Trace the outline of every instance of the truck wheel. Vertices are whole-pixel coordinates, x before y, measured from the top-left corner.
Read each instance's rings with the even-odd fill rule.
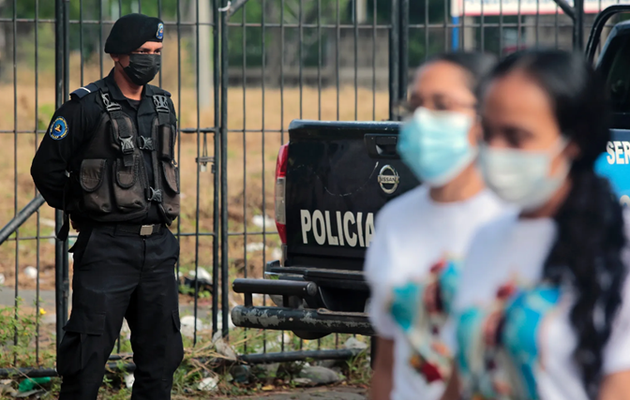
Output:
[[[303,331],[293,331],[294,334],[300,338],[306,340],[314,340],[322,338],[328,335],[328,333],[317,332]]]

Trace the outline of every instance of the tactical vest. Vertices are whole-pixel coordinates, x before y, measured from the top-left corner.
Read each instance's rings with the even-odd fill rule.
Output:
[[[152,204],[156,204],[165,222],[169,224],[178,216],[180,209],[180,194],[178,169],[174,157],[175,137],[175,128],[171,123],[168,93],[153,86],[153,100],[155,112],[150,137],[145,137],[139,134],[133,121],[122,109],[120,105],[112,100],[107,86],[102,79],[81,89],[89,93],[97,90],[98,101],[105,111],[81,157],[80,168],[77,175],[80,192],[73,195],[79,213],[89,219],[101,222],[127,222],[141,218],[147,214]],[[150,183],[146,169],[143,152],[150,152],[154,179]],[[81,98],[81,93],[75,93]]]

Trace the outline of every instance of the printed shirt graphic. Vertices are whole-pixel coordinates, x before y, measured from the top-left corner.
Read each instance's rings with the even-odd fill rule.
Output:
[[[452,315],[456,323],[454,344],[458,369],[462,378],[464,398],[478,400],[488,399],[499,400],[589,400],[581,377],[580,366],[576,364],[573,355],[578,342],[569,314],[575,302],[575,293],[569,285],[553,286],[543,276],[545,262],[555,241],[557,229],[552,219],[520,219],[515,216],[505,216],[483,227],[475,236],[461,271],[460,281],[453,305]],[[623,371],[630,371],[630,293],[630,280],[626,279],[622,294],[623,302],[612,327],[612,333],[603,351],[602,372],[604,376]],[[630,267],[630,247],[623,254],[624,263]],[[626,222],[626,235],[630,232]]]
[[[432,266],[429,275],[424,282],[410,282],[393,288],[389,308],[392,318],[403,332],[405,339],[409,344],[412,351],[409,358],[410,367],[420,374],[427,382],[448,381],[451,373],[453,356],[451,349],[441,338],[441,331],[448,318],[457,284],[461,262],[453,257],[446,256]],[[426,295],[434,298],[436,310],[429,310],[426,303]]]
[[[426,379],[417,371],[421,360],[413,349],[404,331],[391,313],[394,290],[402,290],[397,296],[416,299],[422,295],[423,286],[431,273],[431,267],[446,255],[465,255],[475,230],[504,210],[501,204],[491,192],[485,191],[466,201],[459,203],[437,203],[431,200],[427,188],[421,186],[389,202],[378,214],[375,221],[375,235],[367,251],[364,269],[365,277],[372,291],[368,311],[371,323],[380,338],[394,342],[393,388],[390,400],[416,400],[421,392],[423,400],[438,400],[444,392],[444,381]],[[402,314],[409,312],[413,320],[414,310],[399,309]]]
[[[538,339],[542,333],[546,319],[552,318],[560,299],[560,292],[558,288],[544,285],[531,289],[518,289],[508,283],[500,289],[495,302],[490,309],[472,307],[462,312],[458,319],[457,337],[459,348],[458,359],[465,397],[476,399],[539,399],[536,382],[536,377],[541,369],[544,369]]]

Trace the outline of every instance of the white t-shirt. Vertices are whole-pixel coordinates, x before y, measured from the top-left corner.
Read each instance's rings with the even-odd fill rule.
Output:
[[[428,384],[410,364],[411,349],[402,332],[391,316],[388,307],[392,289],[411,280],[421,280],[426,276],[431,266],[448,254],[463,256],[476,229],[499,214],[503,207],[497,198],[487,190],[466,201],[453,203],[437,203],[430,198],[428,188],[421,186],[390,202],[378,213],[375,226],[375,234],[366,255],[364,273],[372,291],[369,309],[370,320],[379,336],[394,340],[394,360],[392,400],[418,399],[433,400],[440,397],[445,386],[439,382]]]
[[[556,222],[551,219],[522,220],[513,214],[503,216],[481,228],[472,243],[461,274],[461,282],[454,301],[453,311],[457,322],[458,362],[465,388],[484,397],[492,397],[492,391],[501,386],[514,398],[553,400],[588,400],[578,369],[572,358],[577,339],[569,320],[569,313],[574,303],[570,288],[559,288],[541,283],[544,264],[556,237]],[[630,369],[630,280],[626,280],[623,289],[624,300],[603,355],[603,375]],[[500,347],[486,346],[482,337],[482,327],[493,312],[503,315],[505,319],[499,335],[503,343]],[[494,354],[497,369],[488,371],[488,354]],[[512,293],[501,301],[499,293]],[[623,259],[630,265],[628,253],[624,252]],[[630,231],[630,224],[626,223],[626,236]],[[627,213],[624,220],[630,221]]]

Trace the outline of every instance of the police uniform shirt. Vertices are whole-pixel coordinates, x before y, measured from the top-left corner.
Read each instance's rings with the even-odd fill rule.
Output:
[[[83,147],[88,144],[102,116],[106,112],[99,103],[98,93],[94,92],[80,98],[74,95],[55,112],[47,132],[33,161],[31,172],[39,191],[50,206],[59,209],[63,209],[64,194],[67,178],[66,171],[75,171],[70,174],[77,174],[81,163]],[[133,121],[140,136],[151,137],[152,118],[143,118],[139,121],[140,116],[155,115],[155,110],[152,97],[155,93],[151,85],[145,85],[140,102],[128,99],[123,95],[114,80],[114,70],[104,80],[109,90],[111,99],[121,105],[122,109]],[[152,204],[147,215],[139,221],[126,221],[133,223],[143,223],[150,224],[163,222],[156,204]],[[154,171],[152,166],[151,155],[150,151],[143,151],[149,182],[153,182]],[[171,122],[176,127],[176,115],[172,102],[169,97],[169,103]]]

